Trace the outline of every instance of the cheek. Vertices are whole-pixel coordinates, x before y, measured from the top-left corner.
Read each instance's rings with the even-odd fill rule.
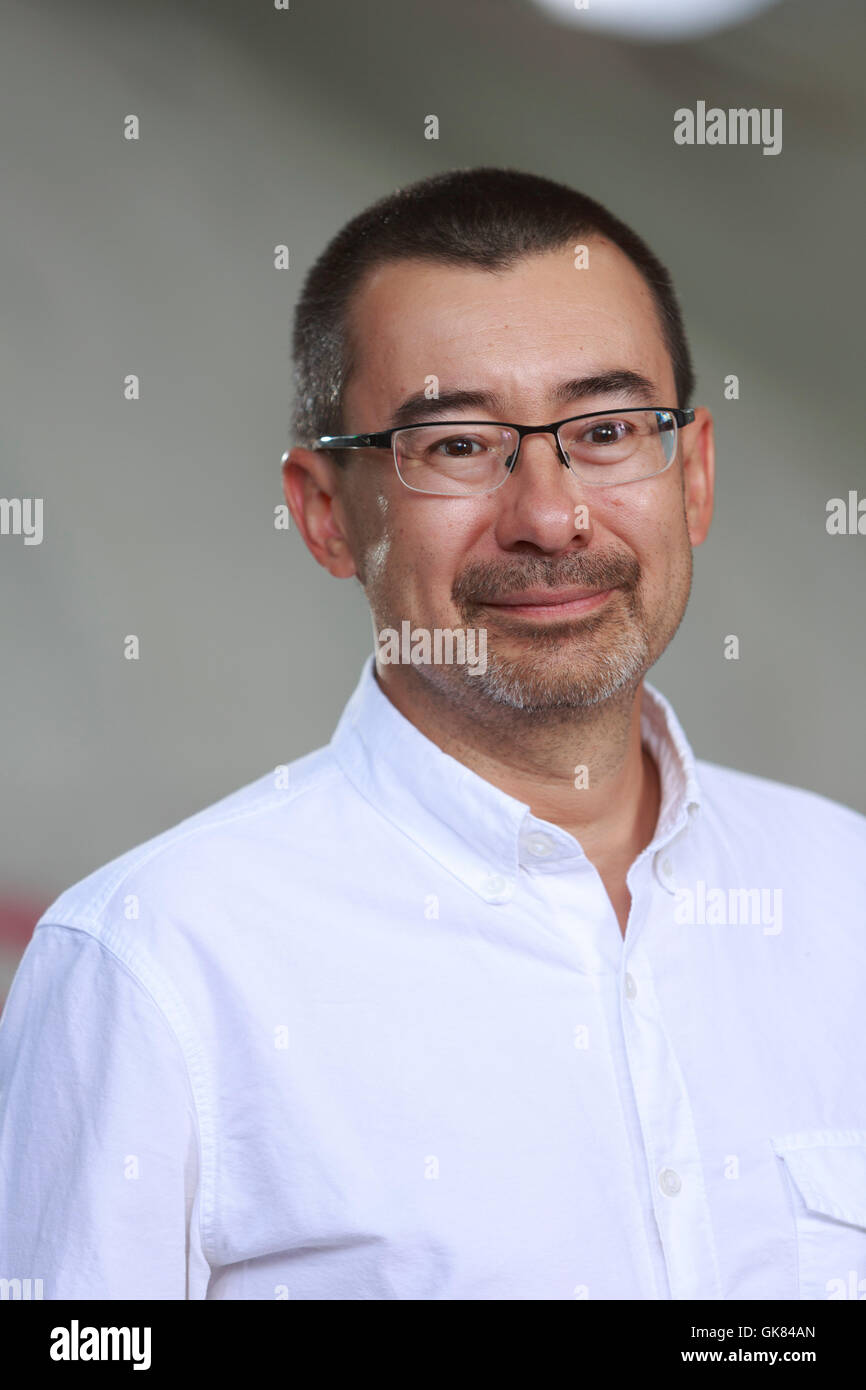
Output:
[[[360,553],[358,563],[359,575],[364,586],[376,591],[380,588],[389,568],[391,546],[390,539],[384,535],[376,540],[368,541]]]
[[[653,544],[653,538],[666,537],[670,542],[687,535],[687,528],[682,481],[676,469],[671,468],[664,474],[644,482],[626,485],[620,489],[612,488],[597,510],[598,519],[604,524],[607,519],[613,529],[621,530],[624,539],[634,538],[636,545],[645,541]]]
[[[346,491],[343,498],[346,532],[361,583],[365,587],[377,588],[381,585],[390,565],[394,542],[392,520],[393,508],[387,492],[381,488],[368,486],[362,489],[353,488]]]
[[[677,581],[688,572],[690,564],[690,545],[681,489],[673,478],[673,486],[666,486],[663,496],[650,479],[645,485],[632,485],[617,496],[612,496],[595,510],[596,524],[610,534],[612,548],[625,547],[638,559],[642,574],[641,582],[645,595],[660,595],[677,586]]]
[[[596,531],[595,543],[601,548],[624,549],[633,553],[643,566],[660,542],[666,520],[658,505],[658,500],[645,487],[614,495],[612,490],[604,500],[593,505],[590,499],[590,520]]]
[[[402,576],[407,589],[417,595],[420,605],[441,607],[449,598],[454,582],[473,554],[490,523],[489,517],[465,498],[438,500],[431,497],[403,509],[393,530],[392,563]]]

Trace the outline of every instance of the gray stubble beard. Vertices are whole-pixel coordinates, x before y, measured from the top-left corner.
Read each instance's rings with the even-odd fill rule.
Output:
[[[534,715],[593,708],[622,693],[634,690],[652,663],[651,645],[644,611],[636,590],[620,593],[619,602],[625,601],[631,621],[609,611],[574,622],[550,625],[541,630],[538,624],[508,624],[511,632],[532,642],[526,654],[516,658],[504,656],[497,648],[496,634],[488,627],[486,672],[473,674],[461,669],[461,683],[487,702]],[[595,634],[606,635],[600,643]]]

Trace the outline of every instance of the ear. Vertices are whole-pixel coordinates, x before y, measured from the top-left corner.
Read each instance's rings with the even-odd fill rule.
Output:
[[[697,546],[705,540],[709,530],[713,511],[715,462],[714,426],[711,413],[705,407],[696,407],[694,421],[683,428],[681,432],[684,503],[691,546]]]
[[[349,543],[337,482],[337,468],[323,452],[295,447],[282,456],[283,493],[290,511],[308,549],[315,559],[335,577],[348,578],[357,574]]]

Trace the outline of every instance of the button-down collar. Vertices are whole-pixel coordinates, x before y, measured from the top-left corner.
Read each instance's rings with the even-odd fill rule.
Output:
[[[329,744],[334,756],[357,790],[394,824],[488,903],[509,901],[521,863],[554,865],[587,860],[578,840],[564,829],[533,815],[527,804],[509,795],[439,748],[402,714],[379,686],[372,655],[365,660],[358,683]],[[658,765],[661,784],[661,805],[655,833],[644,855],[656,853],[659,878],[673,892],[672,866],[659,852],[682,832],[699,808],[701,795],[694,755],[668,699],[645,681],[642,688],[641,737]]]

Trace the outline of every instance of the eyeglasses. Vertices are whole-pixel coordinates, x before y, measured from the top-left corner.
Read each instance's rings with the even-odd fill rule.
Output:
[[[614,486],[648,479],[668,469],[676,455],[678,429],[694,421],[694,409],[646,408],[594,412],[539,426],[487,421],[457,421],[402,427],[371,434],[318,437],[314,447],[326,450],[392,448],[398,476],[406,487],[425,494],[454,496],[483,494],[498,489],[514,471],[523,437],[536,433],[554,433],[559,460],[585,485]]]

